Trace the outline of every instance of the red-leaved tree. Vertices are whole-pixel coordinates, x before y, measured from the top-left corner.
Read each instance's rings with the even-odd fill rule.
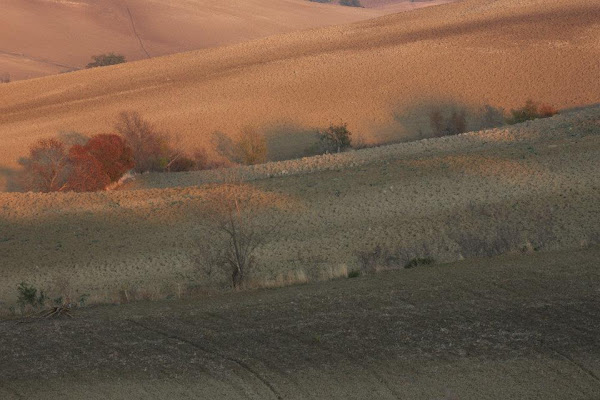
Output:
[[[69,161],[72,165],[66,186],[66,190],[79,192],[96,191],[103,190],[111,181],[107,173],[104,171],[102,163],[93,155],[89,151],[85,146],[77,145],[73,145],[69,152]]]
[[[102,169],[108,176],[111,182],[117,182],[125,173],[133,168],[135,164],[132,150],[128,145],[123,138],[115,134],[100,134],[92,137],[84,147],[88,152],[100,162]]]
[[[65,144],[57,139],[41,140],[31,148],[29,158],[24,158],[19,161],[24,168],[23,175],[23,185],[26,190],[46,192],[65,191],[75,191],[79,192],[104,190],[111,182],[117,182],[126,172],[134,167],[134,161],[132,151],[124,139],[117,135],[111,134],[94,135],[85,145],[74,145],[67,151]]]

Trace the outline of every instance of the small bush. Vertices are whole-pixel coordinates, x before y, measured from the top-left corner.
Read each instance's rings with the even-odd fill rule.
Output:
[[[308,0],[312,2],[323,3],[329,3],[333,0]]]
[[[348,273],[348,278],[356,278],[361,276],[361,271],[359,270],[353,270]]]
[[[352,133],[347,128],[347,124],[345,123],[339,125],[335,125],[331,124],[326,130],[318,131],[317,136],[318,136],[322,152],[327,153],[339,153],[351,147],[352,143],[351,139]]]
[[[527,100],[524,106],[520,108],[511,110],[511,117],[508,118],[506,122],[509,124],[515,124],[523,122],[540,118],[547,118],[557,114],[558,112],[555,108],[547,104],[538,104],[531,100]]]
[[[115,54],[111,52],[111,53],[104,54],[92,56],[92,58],[94,61],[86,65],[86,68],[92,68],[113,65],[123,63],[127,62],[126,61],[125,57],[122,55]]]
[[[434,259],[430,257],[425,257],[423,258],[419,257],[415,257],[417,258],[413,258],[406,263],[404,267],[407,269],[413,268],[415,267],[427,265],[431,265],[435,263]]]
[[[253,165],[266,162],[267,158],[267,145],[266,140],[263,135],[261,135],[253,128],[247,127],[242,130],[240,137],[235,143],[235,150],[237,161],[247,165]]]
[[[442,111],[438,109],[434,109],[429,113],[430,125],[435,136],[439,137],[446,136],[455,135],[466,132],[467,128],[466,115],[466,110],[462,109],[460,110],[453,110],[448,118],[444,118]]]
[[[505,124],[504,110],[500,108],[496,108],[486,104],[481,110],[480,115],[481,119],[480,128],[483,129],[489,129],[499,127]]]
[[[24,282],[22,282],[17,286],[18,296],[17,303],[23,308],[26,306],[30,306],[36,308],[44,305],[47,299],[47,297],[43,291],[40,291],[38,296],[38,289],[33,286],[28,284]]]
[[[0,83],[10,83],[11,81],[11,79],[10,74],[6,73],[2,74],[0,74]]]
[[[340,5],[354,7],[363,7],[359,0],[340,0]]]

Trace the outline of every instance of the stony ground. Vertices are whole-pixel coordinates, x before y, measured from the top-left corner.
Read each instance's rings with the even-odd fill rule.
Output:
[[[76,310],[74,319],[9,319],[0,322],[0,399],[40,398],[49,399],[223,398],[284,399],[330,398],[433,399],[597,399],[600,393],[600,340],[597,329],[600,323],[600,247],[572,252],[515,255],[386,272],[374,275],[285,288],[220,294],[186,301],[141,302],[120,306],[101,306]]]

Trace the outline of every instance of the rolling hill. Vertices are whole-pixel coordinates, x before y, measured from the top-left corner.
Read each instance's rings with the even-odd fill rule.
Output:
[[[600,3],[587,0],[501,0],[466,0],[460,2],[391,15],[359,23],[280,35],[230,46],[178,54],[114,66],[0,85],[0,167],[11,170],[34,140],[55,135],[60,131],[77,131],[89,134],[111,131],[116,114],[124,110],[136,110],[159,126],[179,135],[188,147],[206,144],[211,133],[217,130],[233,136],[245,125],[253,125],[265,132],[270,141],[272,160],[301,155],[311,137],[309,129],[343,121],[367,143],[419,137],[430,132],[428,114],[432,108],[466,107],[471,129],[478,129],[478,111],[484,104],[504,108],[517,107],[531,97],[562,109],[600,102],[600,41]]]
[[[92,55],[113,52],[124,54],[128,60],[134,60],[198,49],[236,43],[280,33],[315,27],[352,22],[415,7],[414,3],[403,0],[393,0],[394,9],[374,9],[343,7],[322,4],[301,0],[231,0],[227,1],[197,0],[4,0],[0,17],[0,74],[10,74],[13,80],[42,76],[82,68],[89,62]],[[438,1],[428,1],[417,5],[429,5]]]

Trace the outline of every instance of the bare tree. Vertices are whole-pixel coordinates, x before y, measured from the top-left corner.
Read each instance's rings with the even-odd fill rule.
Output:
[[[261,246],[271,239],[281,224],[277,223],[277,218],[264,218],[265,212],[274,211],[277,206],[263,197],[257,190],[242,182],[240,178],[226,178],[226,183],[215,190],[212,194],[209,204],[208,212],[202,216],[202,223],[207,229],[208,237],[203,238],[201,245],[204,251],[200,260],[209,276],[214,265],[220,268],[230,277],[232,287],[239,288],[245,284],[257,265],[257,252]],[[228,172],[229,176],[233,176],[235,172]]]
[[[21,158],[19,161],[23,168],[21,182],[24,189],[34,191],[47,192],[64,191],[67,187],[70,173],[71,165],[69,161],[68,151],[63,143],[56,139],[43,139],[34,144],[30,149],[30,153],[28,158]]]
[[[258,133],[256,129],[248,126],[242,129],[240,136],[235,144],[234,150],[237,156],[238,161],[246,165],[253,165],[266,162],[267,158],[267,144],[264,136]]]
[[[169,148],[165,135],[157,131],[154,126],[142,118],[138,112],[132,111],[126,111],[119,114],[115,128],[119,134],[123,136],[128,143],[132,150],[135,163],[134,169],[136,172],[159,171],[165,169],[169,162],[171,150]]]

